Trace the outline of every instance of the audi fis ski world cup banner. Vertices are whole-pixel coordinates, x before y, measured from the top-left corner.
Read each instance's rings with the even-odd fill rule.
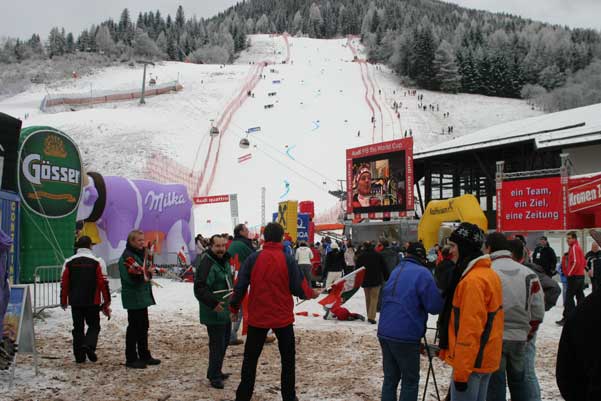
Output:
[[[41,216],[51,218],[61,218],[69,215],[77,209],[82,191],[82,163],[78,148],[70,138],[60,131],[46,127],[39,127],[27,134],[24,129],[22,136],[26,135],[22,141],[19,153],[18,189],[23,203],[29,210]]]
[[[497,188],[497,231],[530,231],[561,230],[566,229],[567,221],[567,215],[565,195],[568,186],[562,184],[561,177],[542,178],[510,181],[503,181],[501,188]]]
[[[366,214],[369,218],[398,217],[412,215],[414,209],[413,178],[413,138],[406,138],[398,140],[384,142],[346,150],[347,193],[347,212],[350,216]]]

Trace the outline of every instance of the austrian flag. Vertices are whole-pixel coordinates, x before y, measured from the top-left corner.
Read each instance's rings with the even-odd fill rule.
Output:
[[[185,249],[183,246],[178,253],[177,256],[178,261],[181,266],[187,266],[188,264],[188,262],[184,251]]]
[[[337,304],[342,305],[356,293],[361,286],[365,275],[365,267],[362,267],[341,278],[332,284],[329,294],[324,298],[318,302],[326,308],[330,309]]]

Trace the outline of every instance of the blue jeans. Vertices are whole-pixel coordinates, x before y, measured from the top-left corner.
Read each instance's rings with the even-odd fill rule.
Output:
[[[419,343],[402,343],[379,338],[383,356],[383,361],[384,381],[382,387],[382,401],[416,401],[418,397],[418,391],[420,367]],[[400,393],[398,399],[396,394],[399,383],[402,380]]]
[[[478,373],[472,372],[468,380],[468,386],[466,391],[462,392],[457,391],[454,384],[451,384],[451,401],[485,401],[486,399],[491,374]]]
[[[536,348],[536,333],[531,340],[527,342],[526,351],[526,380],[529,390],[529,401],[541,401],[540,386],[536,374],[535,366]]]
[[[506,381],[511,394],[512,401],[529,401],[529,387],[526,381],[526,347],[527,345],[525,341],[503,341],[502,355],[499,369],[492,374],[490,381],[488,390],[487,401],[506,401]]]

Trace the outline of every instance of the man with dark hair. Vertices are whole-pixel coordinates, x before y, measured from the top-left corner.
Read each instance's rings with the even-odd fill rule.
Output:
[[[231,324],[228,306],[228,301],[233,287],[231,269],[229,263],[229,255],[226,251],[227,239],[219,235],[213,235],[210,240],[210,247],[197,262],[194,283],[194,294],[199,302],[199,314],[200,322],[206,326],[209,338],[209,362],[207,372],[207,378],[213,388],[224,389],[223,381],[230,376],[222,372],[223,363],[231,332]]]
[[[127,310],[128,318],[128,325],[126,331],[126,367],[138,369],[144,369],[149,365],[158,365],[162,361],[152,357],[148,347],[148,332],[149,328],[148,307],[156,304],[153,295],[151,281],[153,269],[146,266],[146,257],[144,232],[137,230],[133,230],[128,235],[126,247],[119,261],[119,270],[121,281],[121,296],[123,308]]]
[[[487,397],[487,401],[506,401],[506,383],[509,388],[512,401],[529,401],[530,393],[529,386],[526,380],[526,360],[527,342],[535,333],[544,316],[544,300],[540,282],[536,274],[521,264],[513,260],[509,242],[503,233],[493,232],[486,237],[485,245],[486,251],[491,257],[493,270],[498,274],[501,280],[503,292],[504,327],[503,334],[502,355],[499,369],[492,374],[489,384]]]
[[[110,305],[111,301],[106,266],[104,261],[91,252],[92,240],[87,236],[81,236],[76,243],[77,253],[64,261],[61,283],[61,306],[65,311],[70,304],[72,313],[73,325],[72,335],[73,339],[73,352],[77,363],[84,363],[87,357],[92,363],[97,361],[96,349],[100,327],[100,311],[110,318]],[[84,335],[85,324],[89,326]]]
[[[544,298],[545,308],[545,312],[549,310],[554,306],[561,292],[560,288],[556,281],[547,275],[544,268],[533,263],[524,263],[524,248],[522,243],[519,239],[514,239],[509,242],[513,260],[524,265],[537,274],[542,287]],[[527,341],[525,367],[526,372],[525,374],[531,400],[541,400],[540,387],[536,373],[535,365],[536,353],[536,341],[537,335],[535,331]]]
[[[362,286],[365,293],[366,307],[368,322],[372,324],[376,324],[376,318],[379,295],[382,284],[389,276],[384,259],[380,253],[375,251],[374,246],[370,243],[366,243],[364,251],[357,257],[357,268],[365,267],[365,274]]]
[[[398,383],[402,380],[399,398],[404,401],[417,401],[420,369],[419,356],[420,339],[424,336],[428,314],[437,314],[441,312],[443,305],[443,300],[429,271],[424,265],[426,252],[422,244],[418,243],[411,243],[407,251],[407,255],[393,270],[383,289],[382,305],[378,330],[378,338],[382,349],[383,361],[384,381],[382,387],[382,401],[388,401],[397,400],[397,391]]]
[[[539,242],[533,253],[532,262],[537,265],[543,267],[545,272],[549,277],[553,277],[556,273],[557,258],[553,248],[550,247],[546,236],[542,236],[539,238]]]
[[[234,238],[227,250],[230,257],[229,263],[232,268],[234,277],[233,280],[234,286],[237,280],[240,268],[246,259],[254,250],[250,237],[250,232],[245,224],[238,224],[234,229]],[[238,318],[232,323],[231,334],[229,341],[229,345],[239,345],[243,344],[243,340],[238,338],[238,332],[242,319],[243,311],[240,307]]]
[[[574,299],[575,297],[578,304],[584,299],[584,276],[586,264],[586,260],[583,252],[578,242],[576,231],[570,231],[567,235],[567,241],[569,248],[566,265],[563,272],[567,279],[567,288],[566,301],[564,307],[563,318],[555,323],[562,326],[565,322],[568,316],[572,313],[576,306]]]
[[[501,356],[504,314],[502,304],[503,292],[501,282],[497,274],[492,270],[490,256],[481,254],[484,236],[479,226],[464,222],[459,225],[451,235],[448,242],[452,261],[457,264],[447,290],[452,294],[445,303],[442,314],[440,340],[439,345],[441,349],[440,357],[453,367],[451,390],[451,401],[480,401],[485,399],[491,374],[499,368]]]
[[[236,392],[236,401],[250,401],[254,390],[257,364],[264,345],[268,330],[272,328],[277,337],[282,366],[281,379],[281,390],[283,401],[296,401],[295,378],[295,342],[293,324],[294,320],[292,295],[305,299],[315,298],[320,292],[313,290],[299,269],[293,257],[285,254],[282,242],[284,231],[279,223],[269,223],[264,230],[265,242],[261,251],[255,252],[247,258],[241,269],[230,303],[231,316],[235,320],[242,300],[246,295],[249,284],[252,289],[249,294],[248,309],[248,329],[241,374],[241,381]]]

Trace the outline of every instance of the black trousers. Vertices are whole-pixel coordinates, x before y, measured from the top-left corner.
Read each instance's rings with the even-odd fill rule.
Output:
[[[261,354],[265,341],[268,329],[259,328],[248,326],[248,330],[244,353],[241,376],[241,382],[236,392],[236,401],[250,401],[253,394],[256,377],[256,371],[258,360]],[[273,329],[277,338],[281,361],[281,392],[283,401],[294,401],[296,397],[295,384],[295,340],[293,326],[292,325],[277,329]]]
[[[73,323],[73,328],[72,332],[73,340],[73,352],[76,360],[85,360],[86,354],[85,355],[86,348],[88,348],[95,352],[100,330],[100,306],[94,306],[82,307],[72,306],[71,308]],[[88,327],[87,331],[85,331],[85,327],[86,323]]]
[[[148,331],[149,327],[148,312],[148,308],[142,308],[144,309],[128,310],[128,324],[126,332],[126,346],[125,353],[127,362],[132,362],[138,359],[145,360],[150,359],[151,355],[148,349]]]
[[[207,379],[213,381],[221,379],[222,375],[222,368],[225,355],[228,346],[231,333],[231,321],[226,324],[220,325],[207,325],[207,330],[209,338],[209,362],[207,372]]]
[[[584,276],[572,276],[567,278],[567,282],[566,301],[564,308],[563,317],[567,319],[569,317],[576,307],[576,303],[574,301],[574,296],[578,305],[581,303],[584,298]]]

